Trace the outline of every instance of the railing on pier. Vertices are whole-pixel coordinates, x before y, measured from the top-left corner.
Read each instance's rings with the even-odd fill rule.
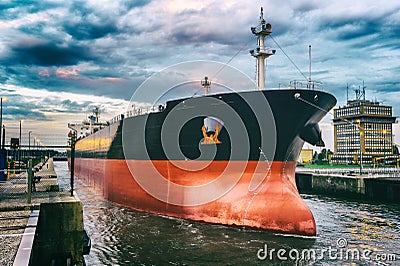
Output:
[[[30,167],[29,164],[23,167],[4,169],[0,170],[1,174],[5,177],[5,181],[0,181],[0,199],[7,198],[13,198],[26,199],[30,201],[29,196],[30,198],[29,190],[32,192],[60,192],[69,190],[70,188],[66,182],[63,183],[63,187],[59,186],[58,180],[54,168],[52,159],[46,158],[40,161],[34,160],[37,162]],[[30,163],[32,163],[33,159],[30,159]],[[32,177],[29,177],[30,173]]]
[[[312,168],[304,168],[300,167],[296,169],[296,171],[301,172],[307,172],[316,174],[327,175],[348,175],[352,176],[359,175],[360,171],[358,168],[335,168],[331,169],[317,168],[316,169]],[[363,175],[367,175],[369,177],[384,177],[399,178],[400,176],[400,168],[396,168],[393,167],[389,168],[364,168],[362,169],[362,173]]]

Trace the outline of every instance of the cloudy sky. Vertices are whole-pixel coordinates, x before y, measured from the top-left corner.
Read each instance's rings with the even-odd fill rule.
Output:
[[[389,0],[324,1],[300,0],[239,1],[141,0],[97,0],[75,1],[37,0],[10,1],[2,0],[0,6],[0,94],[7,98],[3,105],[3,116],[9,135],[18,130],[19,120],[23,119],[23,136],[29,131],[49,146],[66,135],[68,121],[81,121],[92,106],[100,106],[103,118],[109,119],[125,110],[132,95],[137,87],[150,76],[169,66],[191,60],[211,60],[230,64],[254,79],[255,73],[255,61],[247,52],[255,47],[256,41],[249,28],[257,25],[260,7],[264,6],[264,17],[273,27],[273,38],[304,73],[308,76],[308,46],[312,44],[312,55],[313,79],[324,82],[324,89],[338,97],[338,106],[346,103],[346,83],[350,87],[349,96],[353,98],[353,88],[358,88],[365,81],[367,98],[380,101],[394,106],[394,116],[400,116],[400,2]],[[267,88],[283,87],[291,80],[304,78],[271,39],[267,38],[267,44],[278,50],[276,55],[269,59],[267,70]],[[321,125],[328,145],[332,148],[332,118],[329,114]],[[400,143],[400,131],[396,125],[396,142]]]

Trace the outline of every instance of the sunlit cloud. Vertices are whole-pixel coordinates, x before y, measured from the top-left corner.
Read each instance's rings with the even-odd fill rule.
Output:
[[[46,77],[50,77],[50,75],[51,75],[49,70],[47,69],[42,69],[44,70],[40,70],[38,74],[41,76]]]
[[[58,68],[56,71],[56,75],[61,78],[65,78],[66,79],[71,78],[79,75],[76,69],[74,68]]]

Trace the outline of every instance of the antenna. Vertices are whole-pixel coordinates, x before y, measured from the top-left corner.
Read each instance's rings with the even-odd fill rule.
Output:
[[[360,100],[361,96],[360,98],[361,91],[360,93],[360,86],[357,87],[359,88],[354,89],[356,96],[356,100]]]
[[[201,85],[204,87],[205,91],[205,92],[206,97],[209,93],[209,89],[210,89],[211,82],[206,75],[205,77],[202,81],[201,79]]]
[[[347,104],[349,100],[349,96],[348,91],[349,89],[348,82],[346,87],[347,93]]]
[[[366,86],[364,86],[364,82],[363,80],[363,85],[361,89],[359,85],[358,89],[354,89],[356,96],[356,100],[364,100],[365,102],[365,90]]]
[[[311,82],[311,45],[309,45],[309,80],[308,80],[310,84]]]
[[[363,82],[363,86],[362,91],[363,99],[365,102],[365,92],[366,86],[364,84],[364,79]]]

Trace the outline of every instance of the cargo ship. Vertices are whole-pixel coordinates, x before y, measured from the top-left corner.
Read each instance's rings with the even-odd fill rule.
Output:
[[[257,38],[257,48],[249,52],[257,60],[257,76],[255,86],[247,91],[209,94],[210,81],[207,77],[200,81],[206,92],[202,96],[171,99],[151,112],[144,113],[137,110],[132,110],[105,123],[100,121],[98,109],[84,123],[70,123],[69,127],[74,136],[80,130],[88,130],[88,134],[77,139],[75,143],[75,176],[113,203],[143,212],[210,223],[261,229],[274,232],[314,236],[316,232],[316,224],[312,213],[299,194],[295,182],[295,170],[298,157],[305,142],[315,145],[324,145],[318,123],[337,102],[334,96],[322,90],[310,79],[302,83],[294,81],[288,89],[265,89],[265,60],[276,52],[264,46],[265,37],[272,33],[272,26],[264,20],[262,8],[258,25],[250,29]]]

